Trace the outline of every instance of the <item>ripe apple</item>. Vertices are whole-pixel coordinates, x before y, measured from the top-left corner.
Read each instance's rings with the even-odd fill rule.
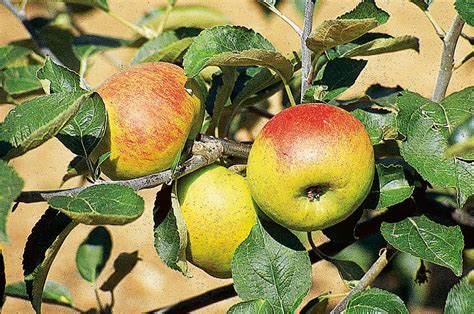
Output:
[[[303,231],[312,231],[327,228],[349,217],[366,197],[371,187],[374,174],[374,152],[369,138],[363,125],[348,112],[338,107],[325,104],[304,104],[284,110],[271,119],[259,133],[250,151],[247,168],[247,178],[253,198],[264,213],[276,222],[288,228]]]
[[[93,158],[97,158],[107,151],[111,152],[110,158],[102,164],[101,169],[110,178],[115,180],[135,178],[168,169],[172,164],[178,154],[182,150],[187,139],[195,137],[199,132],[204,115],[204,108],[199,89],[195,81],[186,77],[183,70],[174,64],[162,62],[149,62],[135,65],[119,72],[111,77],[100,86],[97,91],[104,101],[108,115],[108,127],[104,137],[93,153]]]
[[[224,167],[217,165],[209,165],[194,172],[178,180],[178,199],[180,203],[182,214],[188,230],[188,238],[187,257],[190,262],[213,276],[220,278],[231,278],[231,263],[233,255],[237,247],[248,235],[252,227],[256,222],[256,206],[251,196],[249,188],[245,178]]]

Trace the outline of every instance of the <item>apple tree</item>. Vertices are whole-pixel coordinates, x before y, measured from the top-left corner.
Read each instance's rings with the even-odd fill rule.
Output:
[[[303,22],[294,22],[281,11],[281,1],[258,0],[261,9],[284,20],[302,41],[290,54],[282,54],[267,38],[242,24],[231,25],[224,14],[202,6],[180,5],[179,1],[168,0],[165,6],[153,8],[135,23],[112,11],[106,0],[56,1],[50,16],[31,18],[26,15],[27,1],[0,0],[2,5],[25,27],[31,37],[0,47],[0,102],[14,104],[0,124],[0,240],[9,251],[7,225],[15,222],[15,210],[20,203],[42,203],[46,209],[28,236],[23,255],[24,282],[5,282],[6,265],[1,258],[0,287],[3,302],[15,297],[28,300],[37,313],[45,302],[83,312],[73,301],[67,286],[47,279],[49,271],[65,239],[78,224],[95,226],[76,250],[76,267],[82,278],[95,286],[98,306],[92,312],[108,313],[114,309],[114,290],[139,261],[138,252],[120,254],[113,263],[114,273],[99,286],[97,280],[111,256],[112,236],[107,225],[124,225],[140,219],[146,207],[153,207],[155,250],[165,265],[191,278],[190,262],[215,277],[232,277],[233,283],[160,309],[138,309],[162,312],[189,312],[237,295],[241,301],[228,309],[228,313],[373,313],[407,313],[408,296],[378,280],[393,271],[403,280],[425,284],[447,273],[456,280],[443,300],[445,313],[474,313],[474,277],[472,257],[463,259],[474,251],[474,161],[474,85],[446,96],[451,77],[474,56],[472,52],[460,60],[453,60],[458,41],[474,43],[474,39],[462,30],[474,26],[474,2],[467,0],[454,0],[456,16],[446,31],[429,12],[431,0],[411,0],[410,9],[426,15],[443,44],[439,70],[430,100],[408,87],[373,85],[357,98],[344,98],[344,92],[352,87],[373,55],[390,54],[409,49],[420,51],[419,39],[411,35],[391,36],[376,29],[388,21],[391,15],[376,5],[375,0],[363,0],[349,11],[313,25],[313,14],[325,1],[293,0]],[[154,94],[145,103],[187,97],[201,101],[194,117],[165,129],[166,118],[180,119],[184,114],[180,103],[169,106],[177,111],[160,115],[160,124],[143,126],[156,128],[156,137],[147,136],[143,141],[159,142],[164,151],[149,152],[130,164],[141,175],[115,176],[108,173],[116,158],[129,158],[128,153],[147,146],[141,142],[114,141],[117,124],[128,119],[112,106],[121,100],[112,96],[129,94],[132,103],[139,93],[146,94],[153,84]],[[54,138],[75,155],[64,175],[64,182],[81,175],[85,184],[68,189],[29,192],[10,162]],[[104,93],[105,87],[92,88],[85,78],[96,56],[121,47],[134,48],[135,54],[118,76],[151,63],[166,63],[178,72],[155,73],[160,82],[140,72]],[[107,37],[84,32],[75,19],[94,10],[107,14],[137,33],[133,38]],[[295,186],[304,192],[306,204],[315,204],[332,191],[333,184],[351,176],[358,180],[355,186],[341,188],[337,197],[320,206],[327,218],[316,217],[317,222],[302,228],[296,221],[311,221],[311,213],[303,217],[290,188]],[[310,111],[296,114],[313,103],[348,117],[329,121],[331,130],[342,129],[326,146],[322,145],[332,134],[315,122],[305,145],[299,146],[299,125],[305,121],[322,119],[324,112]],[[335,266],[348,291],[334,291],[311,297],[307,294],[323,275],[311,267],[323,260]],[[236,141],[237,131],[255,126],[260,119],[280,122],[273,129],[274,152],[258,136],[255,143]],[[334,153],[344,141],[348,123],[362,126],[351,144]],[[281,92],[280,105],[287,118],[268,112],[269,97]],[[287,160],[289,164],[273,162],[274,155],[289,155],[285,148],[298,147],[298,158]],[[167,161],[162,169],[144,168],[150,152]],[[159,187],[153,206],[146,204],[138,191]],[[312,178],[325,173],[324,184],[308,186],[301,183],[306,177]],[[171,85],[172,75],[181,75],[185,82],[179,95]],[[408,259],[420,265],[415,273],[407,274],[402,265]],[[97,290],[111,293],[112,302],[103,303]],[[313,160],[314,153],[330,157],[322,166]],[[182,132],[180,142],[169,140],[177,131]],[[340,204],[349,204],[349,210],[341,214]],[[283,168],[288,172],[280,178],[274,175]],[[366,149],[354,141],[367,139]],[[172,144],[180,149],[165,155]],[[326,242],[315,240],[322,234]]]

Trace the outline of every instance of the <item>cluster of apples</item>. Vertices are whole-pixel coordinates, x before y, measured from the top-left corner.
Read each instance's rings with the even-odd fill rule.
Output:
[[[347,218],[363,202],[371,187],[374,174],[374,152],[369,138],[362,124],[348,112],[340,108],[325,104],[304,104],[284,110],[271,119],[260,132],[251,148],[245,177],[219,165],[209,165],[178,180],[178,198],[188,231],[187,257],[189,261],[215,277],[226,278],[231,276],[231,262],[235,249],[246,238],[260,213],[289,229],[304,231],[312,231],[327,228]],[[108,150],[112,154],[102,167],[103,172],[112,179],[130,179],[167,169],[171,166],[188,139],[194,139],[201,127],[204,111],[201,94],[195,82],[185,76],[184,71],[178,66],[162,62],[150,62],[133,66],[118,73],[105,82],[98,90],[106,105],[108,116],[108,128],[105,136],[94,153],[97,157]]]

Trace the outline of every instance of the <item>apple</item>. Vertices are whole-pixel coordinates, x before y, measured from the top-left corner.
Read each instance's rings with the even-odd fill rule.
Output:
[[[247,178],[252,195],[261,210],[271,219],[287,228],[303,231],[312,231],[327,228],[349,217],[366,197],[372,185],[374,174],[374,154],[370,139],[363,125],[348,112],[338,107],[325,104],[303,104],[284,110],[271,119],[258,134],[249,154],[247,169]]]
[[[255,224],[257,219],[256,206],[252,198],[246,179],[225,167],[213,164],[200,169],[178,180],[177,191],[182,214],[187,227],[188,233],[187,259],[194,265],[200,268],[212,276],[220,278],[231,278],[231,261],[236,249],[246,238]]]
[[[174,64],[162,62],[148,62],[135,65],[125,69],[112,76],[99,87],[97,91],[104,101],[108,116],[108,127],[104,137],[92,154],[95,159],[104,153],[110,151],[110,158],[102,164],[101,169],[108,177],[114,180],[135,178],[168,169],[173,163],[177,156],[183,148],[188,138],[193,138],[199,133],[204,115],[204,109],[202,97],[196,82],[186,77],[183,70]]]

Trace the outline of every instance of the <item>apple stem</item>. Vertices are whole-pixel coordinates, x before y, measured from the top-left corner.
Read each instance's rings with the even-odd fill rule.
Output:
[[[296,106],[296,103],[290,87],[288,83],[285,79],[282,78],[285,89],[291,105],[292,107]]]

